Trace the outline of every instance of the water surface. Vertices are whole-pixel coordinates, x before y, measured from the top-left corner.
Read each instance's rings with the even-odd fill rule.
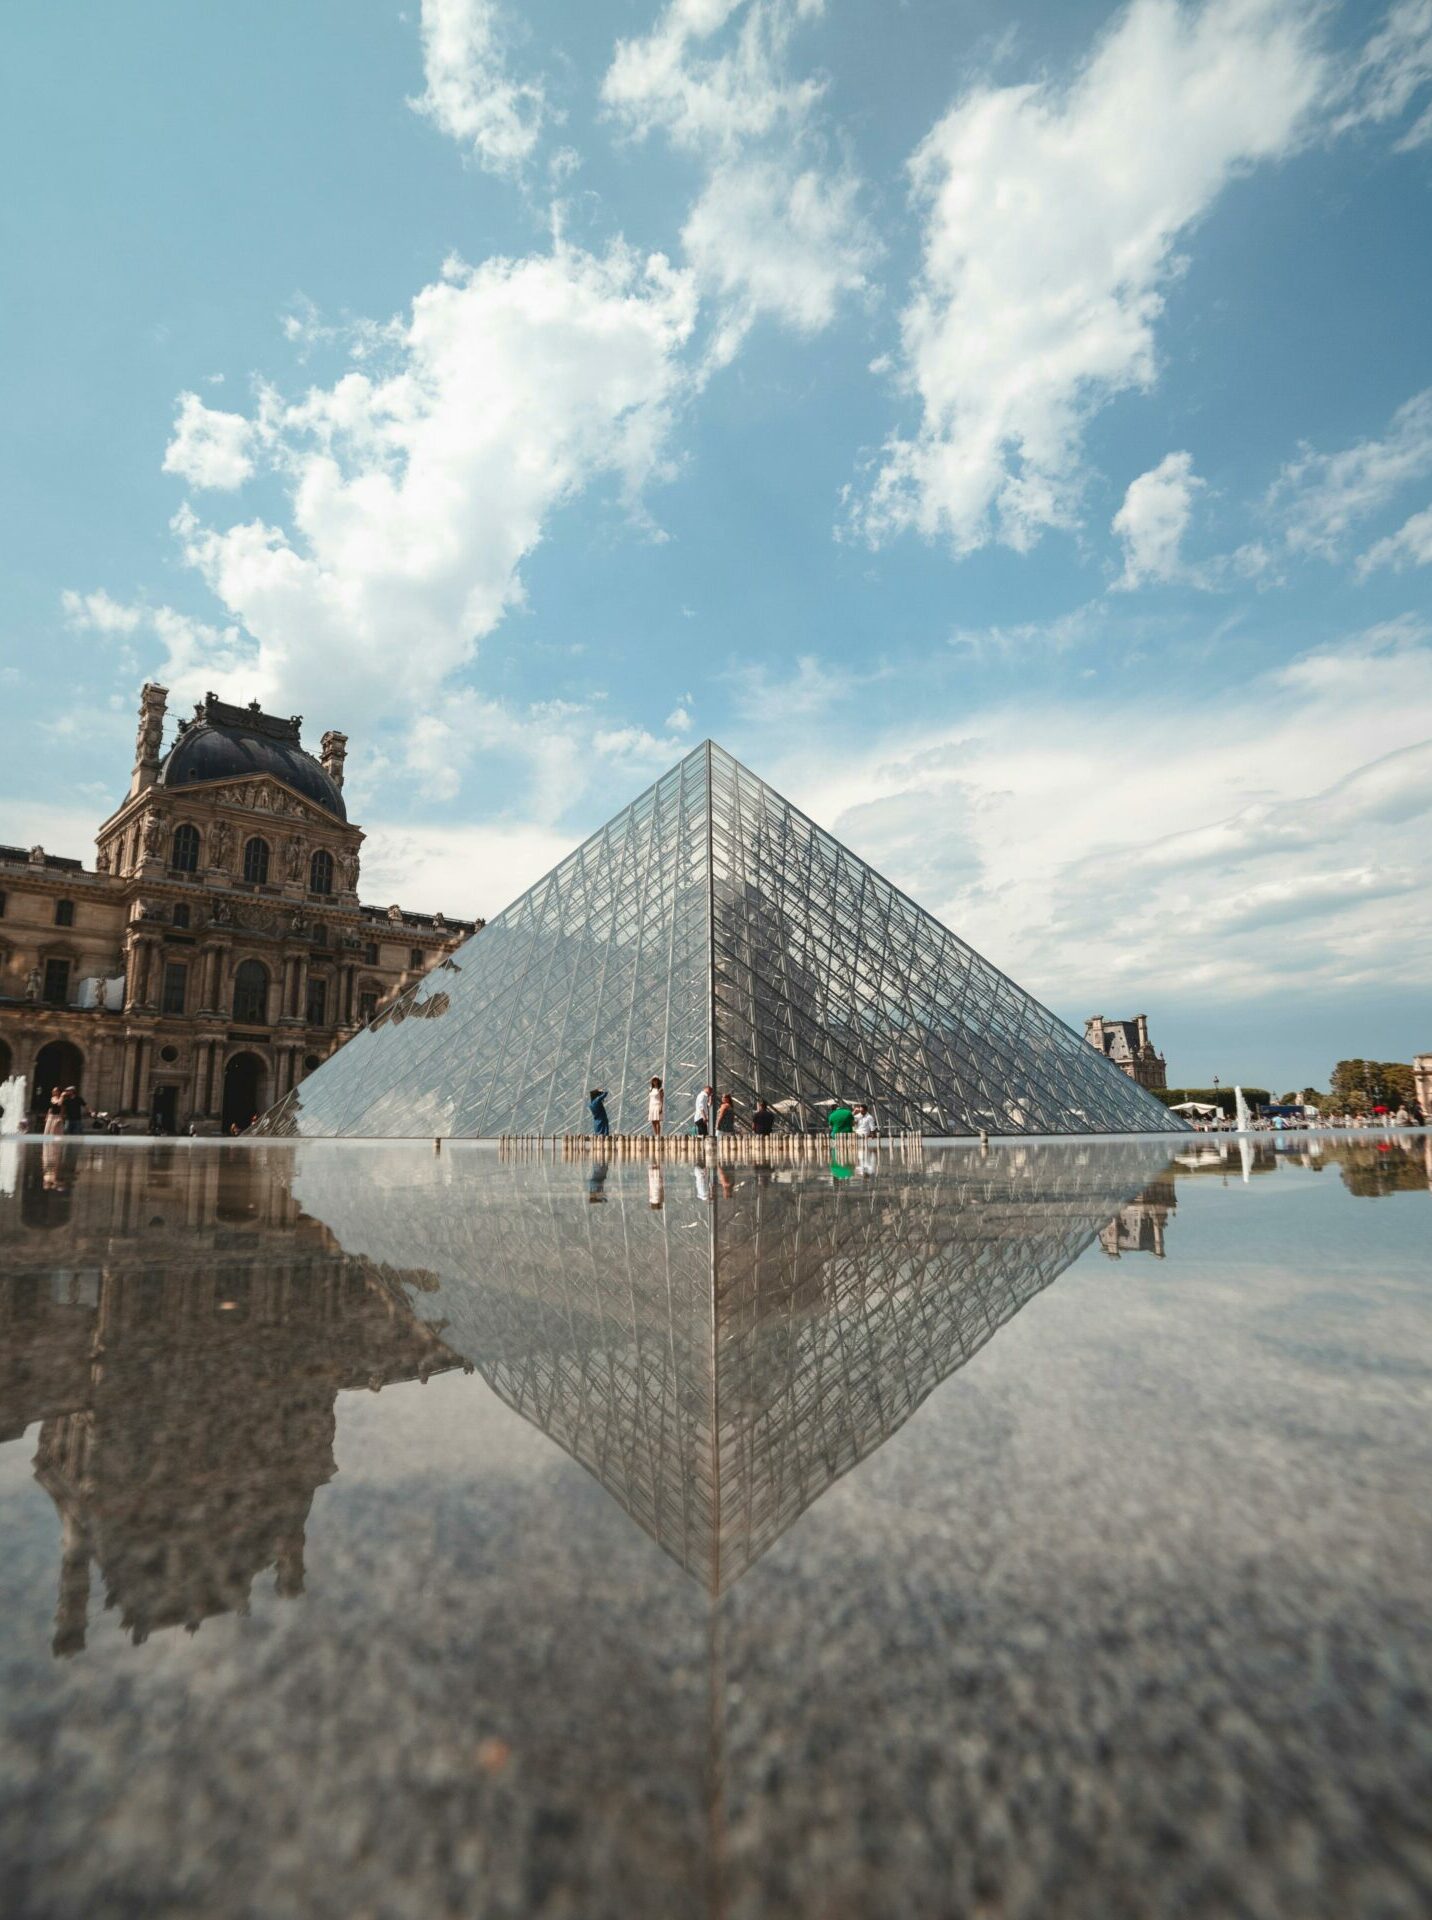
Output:
[[[506,1163],[482,1146],[35,1142],[0,1146],[0,1901],[14,1915],[1227,1915],[1424,1915],[1432,1902],[1432,1421],[1432,1150],[1425,1135],[1346,1141],[1080,1143],[857,1156],[809,1166]]]

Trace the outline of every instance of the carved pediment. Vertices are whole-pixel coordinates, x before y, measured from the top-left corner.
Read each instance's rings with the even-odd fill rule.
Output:
[[[269,777],[257,777],[253,780],[204,786],[201,798],[212,804],[235,808],[257,816],[267,816],[277,826],[300,825],[330,829],[342,828],[347,824],[336,820],[333,815],[303,799],[281,783]],[[196,789],[191,798],[198,800],[202,793]]]

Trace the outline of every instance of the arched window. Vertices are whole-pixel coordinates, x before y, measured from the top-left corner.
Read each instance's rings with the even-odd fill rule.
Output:
[[[331,894],[333,888],[334,864],[332,854],[325,849],[319,848],[311,857],[309,886],[311,892],[326,895]]]
[[[183,823],[175,829],[172,839],[170,864],[176,870],[187,873],[194,873],[198,868],[200,849],[200,836],[197,828],[189,823]]]
[[[269,977],[266,969],[258,960],[248,959],[241,962],[235,972],[233,1000],[233,1019],[249,1024],[264,1024],[266,1020]]]
[[[251,884],[264,884],[268,881],[270,851],[267,842],[258,836],[247,841],[244,849],[243,864],[243,876],[245,881]]]

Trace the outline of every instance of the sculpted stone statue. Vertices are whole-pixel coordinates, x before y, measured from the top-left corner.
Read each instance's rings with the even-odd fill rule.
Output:
[[[162,745],[164,714],[163,705],[157,706],[146,700],[142,707],[136,743],[136,758],[138,762],[152,765],[158,761]]]
[[[387,917],[391,923],[400,923],[403,918],[402,908],[396,904],[392,904],[387,911]]]
[[[162,822],[158,813],[150,813],[145,820],[143,830],[143,849],[146,856],[152,856],[158,853],[160,843]]]
[[[108,874],[110,866],[110,855],[107,847],[102,847],[97,850],[96,861],[96,873]]]
[[[359,858],[357,852],[350,849],[342,852],[339,856],[338,864],[345,891],[356,892],[359,878]]]
[[[25,995],[28,1002],[37,1002],[40,996],[42,981],[41,973],[39,967],[33,967],[26,978]]]
[[[220,817],[211,827],[208,835],[210,859],[210,864],[219,867],[227,867],[232,845],[232,831],[228,823]]]
[[[285,848],[285,858],[287,877],[292,883],[302,879],[304,860],[304,843],[299,835],[289,835]]]

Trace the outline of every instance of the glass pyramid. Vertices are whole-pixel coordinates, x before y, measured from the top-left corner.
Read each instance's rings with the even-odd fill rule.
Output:
[[[1056,1017],[714,743],[704,742],[355,1037],[266,1116],[257,1130],[274,1135],[399,1137],[587,1133],[589,1089],[603,1087],[615,1131],[644,1130],[650,1077],[662,1076],[667,1092],[667,1131],[680,1131],[703,1084],[733,1093],[740,1115],[764,1097],[792,1130],[823,1129],[829,1108],[841,1097],[870,1104],[882,1128],[936,1135],[1176,1131],[1182,1124]]]

